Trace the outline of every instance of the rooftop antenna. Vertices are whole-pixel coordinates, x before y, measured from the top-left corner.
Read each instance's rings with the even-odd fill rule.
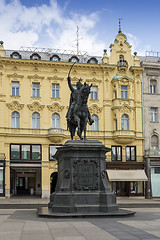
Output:
[[[121,22],[122,18],[119,18],[119,29],[118,33],[122,33],[121,28]]]
[[[83,39],[84,38],[79,39],[79,26],[77,26],[77,30],[76,34],[77,36],[76,40],[77,44],[76,42],[77,52],[77,56],[79,53],[79,40]]]

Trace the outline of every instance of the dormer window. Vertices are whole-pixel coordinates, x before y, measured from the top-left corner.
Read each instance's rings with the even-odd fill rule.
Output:
[[[69,60],[69,62],[74,62],[72,63],[76,62],[79,62],[79,60],[76,56],[72,56]]]
[[[41,60],[41,56],[39,54],[35,53],[33,53],[30,57],[30,59],[35,60]]]
[[[50,57],[50,61],[60,61],[60,57],[57,55],[52,55],[54,56]]]
[[[21,55],[17,52],[13,52],[10,56],[12,58],[17,59],[21,59]]]
[[[98,64],[98,60],[97,59],[93,57],[94,58],[90,58],[87,62],[87,63],[94,64]]]

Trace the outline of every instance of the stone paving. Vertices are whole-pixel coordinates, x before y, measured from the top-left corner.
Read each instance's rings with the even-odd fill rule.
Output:
[[[155,240],[160,239],[160,208],[131,208],[128,210],[136,211],[136,215],[131,217],[113,217],[106,218],[108,217],[76,218],[39,218],[37,215],[36,209],[0,209],[0,240],[68,240]]]

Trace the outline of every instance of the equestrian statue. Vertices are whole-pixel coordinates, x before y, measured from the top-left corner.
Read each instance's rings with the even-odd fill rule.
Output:
[[[77,134],[81,140],[86,140],[86,129],[87,123],[88,121],[89,125],[92,125],[94,121],[91,117],[91,115],[88,108],[87,103],[90,92],[90,91],[92,84],[90,86],[85,82],[83,85],[81,82],[82,79],[80,78],[78,82],[76,84],[76,88],[73,87],[71,83],[71,79],[69,75],[73,66],[75,63],[71,66],[71,68],[68,75],[68,85],[71,91],[70,99],[69,108],[66,115],[67,121],[67,129],[69,129],[71,136],[72,141],[76,131],[77,129]],[[82,132],[84,132],[84,138],[82,138]]]

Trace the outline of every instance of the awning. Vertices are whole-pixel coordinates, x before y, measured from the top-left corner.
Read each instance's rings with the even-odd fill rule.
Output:
[[[144,170],[143,169],[131,170],[118,170],[108,169],[107,172],[109,181],[148,181],[148,179],[146,175]]]

